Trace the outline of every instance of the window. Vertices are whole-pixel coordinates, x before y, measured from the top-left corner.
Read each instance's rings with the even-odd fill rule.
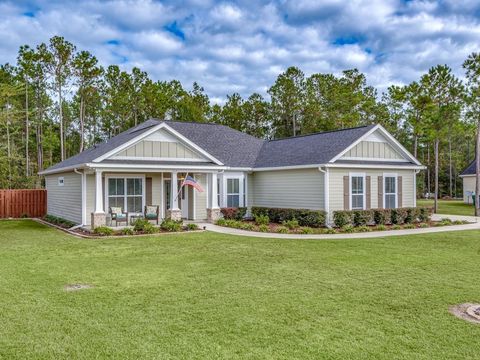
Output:
[[[384,178],[384,208],[389,209],[398,207],[396,206],[397,200],[397,189],[396,180],[397,180],[396,176],[392,175],[385,175]]]
[[[64,186],[64,177],[58,177],[58,186]]]
[[[121,207],[124,211],[137,213],[142,212],[143,200],[143,178],[108,178],[108,207]]]
[[[240,179],[236,178],[230,178],[232,179],[227,179],[227,207],[239,207],[240,205]]]
[[[351,189],[351,210],[359,210],[364,209],[365,191],[365,177],[362,175],[352,175],[350,179]]]

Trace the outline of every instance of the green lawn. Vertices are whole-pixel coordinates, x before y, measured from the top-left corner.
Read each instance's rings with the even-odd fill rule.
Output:
[[[474,216],[474,208],[472,204],[466,204],[461,200],[439,200],[438,205],[438,214],[459,215],[463,215]],[[433,206],[433,200],[417,200],[417,206]]]
[[[64,358],[217,359],[478,359],[480,352],[480,326],[453,317],[448,311],[449,305],[466,302],[480,302],[480,231],[474,231],[373,239],[337,240],[290,240],[237,237],[209,233],[114,239],[78,239],[31,221],[0,221],[0,359]],[[64,292],[63,286],[70,283],[91,283],[95,288],[74,292]]]

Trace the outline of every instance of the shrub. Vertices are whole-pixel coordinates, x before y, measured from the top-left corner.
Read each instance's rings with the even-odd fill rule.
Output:
[[[454,221],[453,222],[454,225],[459,225],[468,224],[468,221],[456,220]]]
[[[413,224],[411,223],[407,223],[402,227],[405,229],[414,229],[417,227]]]
[[[141,218],[139,218],[135,220],[133,226],[133,230],[136,232],[143,232],[145,227],[149,225],[146,224],[150,224],[148,220]]]
[[[403,219],[402,214],[400,210],[401,209],[391,209],[391,223],[394,224],[401,224],[403,223]]]
[[[131,228],[127,227],[123,229],[122,228],[121,233],[124,235],[134,235],[134,230]]]
[[[353,211],[353,221],[355,226],[365,226],[370,223],[373,222],[373,211],[371,210],[355,210],[357,211]]]
[[[186,229],[189,231],[194,231],[199,229],[198,225],[194,223],[189,223],[188,225],[187,223]]]
[[[441,221],[443,223],[451,225],[453,223],[451,219],[447,218],[442,218]]]
[[[403,228],[399,225],[397,223],[396,225],[395,223],[392,227],[392,230],[399,230]]]
[[[415,222],[416,222],[418,216],[418,212],[417,208],[409,207],[411,208],[405,208],[405,212],[406,212],[404,219],[404,223],[407,224],[411,224]]]
[[[160,228],[163,230],[169,232],[177,232],[181,231],[183,222],[182,221],[182,220],[177,221],[170,219],[166,219],[161,223]]]
[[[69,220],[58,217],[52,215],[46,214],[43,219],[48,222],[65,228],[70,228],[76,225],[77,224]]]
[[[353,212],[344,210],[345,211],[334,211],[333,215],[334,219],[334,223],[336,227],[342,228],[347,225],[353,225]]]
[[[433,213],[433,208],[429,207],[422,207],[418,208],[418,218],[420,222],[427,222],[429,221],[431,216]]]
[[[323,233],[328,234],[335,234],[338,232],[333,228],[327,228],[323,230]]]
[[[255,228],[254,224],[246,222],[247,223],[242,223],[241,228],[242,230],[253,231]]]
[[[264,224],[262,224],[258,226],[258,231],[263,232],[268,232],[269,230],[269,229],[268,225]]]
[[[313,233],[313,229],[308,227],[305,227],[301,229],[301,233],[304,234],[311,234]]]
[[[365,225],[361,225],[363,226],[360,226],[355,229],[357,233],[358,232],[370,232],[371,230],[371,228]]]
[[[289,232],[288,228],[281,226],[283,227],[278,227],[277,230],[278,233],[287,233]]]
[[[347,225],[342,226],[341,231],[345,233],[353,233],[355,230],[354,226],[350,224],[345,224]]]
[[[156,232],[157,232],[158,229],[152,224],[149,222],[146,223],[143,228],[143,232],[146,234],[152,234]]]
[[[270,221],[270,218],[266,215],[259,214],[254,217],[256,225],[268,225]]]
[[[106,226],[99,226],[94,229],[94,233],[97,235],[103,236],[107,236],[112,235],[114,231],[110,228]]]
[[[296,219],[300,226],[313,227],[321,227],[325,226],[326,212],[319,210],[298,209],[278,208],[252,207],[252,215],[255,217],[260,215],[264,216],[268,216],[271,222],[276,223],[282,223],[289,220]]]
[[[387,230],[387,228],[384,224],[381,224],[377,225],[375,229],[379,231],[383,231]]]
[[[244,207],[239,208],[235,207],[225,207],[227,208],[222,208],[220,209],[223,216],[226,219],[242,220],[246,213],[246,208]]]
[[[289,220],[283,221],[282,225],[286,227],[291,230],[297,229],[299,227],[299,223],[296,219],[293,219]]]
[[[390,209],[376,209],[374,210],[373,211],[373,219],[376,225],[383,225],[387,224],[391,222],[391,213]]]
[[[418,226],[421,228],[427,228],[430,226],[426,223],[422,223]]]
[[[219,219],[216,221],[216,225],[222,226],[226,226],[227,221],[224,219]]]

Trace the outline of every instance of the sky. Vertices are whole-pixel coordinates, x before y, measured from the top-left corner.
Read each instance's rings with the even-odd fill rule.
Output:
[[[340,74],[342,70],[356,68],[366,74],[368,83],[382,92],[392,84],[401,85],[416,80],[431,67],[438,64],[448,64],[458,76],[463,77],[462,63],[471,52],[480,52],[480,1],[353,0],[349,1],[321,0],[242,1],[224,2],[204,0],[169,1],[100,1],[96,0],[56,1],[30,0],[0,1],[0,63],[15,63],[19,46],[25,44],[35,46],[55,35],[60,35],[76,45],[78,49],[92,52],[102,65],[118,64],[124,71],[136,66],[147,72],[155,80],[179,80],[189,89],[194,81],[199,83],[214,102],[222,103],[228,94],[237,92],[246,97],[255,92],[265,95],[279,74],[291,66],[298,66],[307,76],[315,73],[329,73]]]

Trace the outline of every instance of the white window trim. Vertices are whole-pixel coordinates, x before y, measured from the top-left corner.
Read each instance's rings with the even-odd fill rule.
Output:
[[[366,210],[366,173],[349,173],[349,210],[353,210],[352,193],[352,177],[362,177],[363,179],[363,191],[362,196],[363,194],[363,199],[362,210]]]
[[[233,174],[224,173],[223,180],[223,194],[221,194],[220,199],[224,201],[223,202],[221,207],[227,207],[227,180],[230,179],[239,179],[239,207],[245,207],[244,200],[244,193],[243,182],[245,178],[245,175],[241,173],[231,173]]]
[[[62,176],[60,177],[58,177],[57,181],[57,185],[60,186],[64,186],[65,182],[64,177]]]
[[[117,179],[118,178],[123,178],[124,180],[125,193],[124,198],[124,203],[123,210],[127,212],[127,179],[134,179],[132,178],[142,179],[142,208],[141,212],[142,214],[145,207],[146,201],[146,175],[117,174],[113,174],[111,175],[105,176],[104,194],[106,213],[110,207],[109,203],[109,199],[108,190],[109,179],[113,178]],[[130,214],[138,214],[140,213],[128,212]]]
[[[394,177],[395,179],[395,207],[393,208],[398,208],[398,174],[396,173],[383,173],[383,205],[385,209],[386,207],[386,177]],[[390,195],[393,193],[389,193]]]

